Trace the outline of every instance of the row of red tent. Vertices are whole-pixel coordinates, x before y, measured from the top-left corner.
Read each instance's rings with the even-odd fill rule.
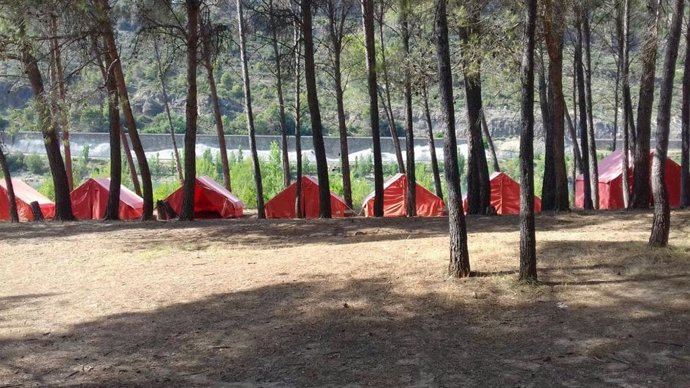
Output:
[[[229,191],[209,177],[197,177],[195,191],[195,218],[237,218],[243,216],[243,203]],[[108,179],[90,178],[71,193],[72,206],[75,217],[80,220],[105,218],[110,183]],[[599,209],[623,209],[622,176],[622,152],[616,151],[601,161],[599,165]],[[520,185],[504,173],[498,172],[491,175],[491,205],[497,215],[511,215],[519,213]],[[45,218],[49,219],[54,216],[55,206],[51,201],[20,180],[12,179],[20,220],[32,220],[31,202],[38,202]],[[384,217],[406,216],[407,182],[405,174],[397,174],[384,183]],[[270,218],[295,218],[296,183],[293,183],[265,204],[266,216]],[[446,215],[444,200],[417,183],[416,192],[417,216],[434,217]],[[314,178],[302,176],[302,212],[306,218],[317,218],[319,214],[319,186]],[[132,220],[141,218],[143,210],[143,199],[122,185],[120,194],[119,217],[123,220]],[[669,159],[666,164],[666,179],[671,207],[678,207],[680,203],[680,166]],[[175,217],[182,210],[183,190],[180,188],[162,201],[171,214],[158,214],[162,219]],[[331,211],[333,217],[345,217],[349,210],[344,200],[331,192]],[[9,220],[9,202],[4,180],[0,180],[0,220]],[[575,206],[581,208],[584,201],[582,176],[576,179]],[[374,192],[364,199],[363,208],[364,216],[373,217]],[[535,197],[535,212],[541,212],[541,200]],[[632,171],[629,165],[628,172],[632,183]],[[462,204],[467,212],[466,198]]]

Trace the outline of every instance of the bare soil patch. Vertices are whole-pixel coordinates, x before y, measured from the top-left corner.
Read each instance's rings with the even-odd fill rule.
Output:
[[[477,276],[463,280],[447,279],[447,219],[360,219],[301,221],[264,221],[253,219],[201,222],[0,224],[0,387],[62,385],[107,386],[497,386],[690,386],[690,212],[674,212],[670,249],[650,250],[646,246],[651,220],[649,213],[623,213],[544,215],[537,217],[540,286],[524,286],[517,283],[518,220],[513,217],[481,217],[468,220],[472,267]]]

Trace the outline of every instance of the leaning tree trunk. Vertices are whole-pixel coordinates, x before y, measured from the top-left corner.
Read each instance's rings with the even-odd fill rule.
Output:
[[[686,34],[686,52],[684,68],[684,74],[682,86],[682,129],[681,134],[682,144],[681,167],[681,207],[686,208],[690,206],[690,23],[688,23]]]
[[[495,173],[501,171],[497,156],[497,155],[491,133],[488,126],[486,116],[486,110],[484,106],[481,115],[481,120],[482,130],[485,138],[487,142],[492,159],[492,167]]]
[[[584,201],[584,209],[593,209],[592,187],[590,177],[588,146],[589,143],[587,125],[587,118],[585,84],[583,57],[583,35],[581,22],[577,19],[577,35],[575,51],[575,62],[577,85],[578,104],[579,112],[578,117],[580,130],[582,170],[583,179]]]
[[[0,143],[0,170],[2,171],[6,185],[6,189],[8,197],[9,207],[11,222],[15,223],[19,222],[18,210],[17,209],[16,198],[9,168],[5,155],[4,151],[2,150],[2,146]]]
[[[251,93],[246,44],[243,4],[243,0],[236,0],[239,34],[239,40],[244,92],[245,102],[245,111],[247,118],[247,124],[250,147],[254,172],[257,206],[257,216],[261,219],[265,219],[265,212],[262,179],[255,137],[254,115],[253,114]]]
[[[673,86],[680,39],[684,8],[684,0],[675,0],[670,31],[668,37],[661,83],[661,87],[657,118],[657,126],[655,150],[652,165],[652,187],[654,206],[652,229],[649,241],[650,247],[664,247],[668,245],[670,226],[670,210],[668,194],[665,178],[665,166],[667,157],[671,117],[671,109],[673,94]]]
[[[434,179],[435,193],[439,198],[443,198],[443,194],[438,163],[436,152],[433,128],[429,105],[429,101],[426,80],[422,85],[422,95],[423,99],[425,120],[427,125],[428,137],[428,143],[431,160],[431,165],[433,177]]]
[[[534,115],[533,111],[534,89],[534,65],[535,33],[537,0],[525,0],[526,6],[526,24],[523,39],[523,54],[521,72],[522,91],[521,96],[521,126],[522,130],[520,144],[521,187],[520,198],[520,266],[519,277],[520,281],[537,282],[537,267],[534,210],[534,190],[533,139]]]
[[[406,163],[407,190],[406,213],[408,217],[414,217],[417,215],[416,210],[416,186],[414,142],[414,136],[412,102],[412,91],[410,69],[405,65],[404,74],[404,93],[405,115],[406,145]],[[408,21],[408,16],[411,5],[409,0],[400,0],[399,21],[404,53],[406,57],[410,55],[410,35]]]
[[[110,182],[108,199],[105,220],[119,220],[120,193],[122,176],[121,174],[122,162],[121,158],[120,117],[118,95],[117,87],[111,65],[106,69],[104,65],[101,70],[105,78],[108,102],[109,121],[110,133],[109,131],[110,149]]]
[[[138,133],[129,98],[123,70],[116,43],[109,13],[110,7],[107,0],[96,0],[98,7],[103,14],[101,22],[101,31],[109,57],[114,59],[112,66],[117,84],[120,104],[128,130],[129,136],[132,142],[132,146],[137,158],[141,175],[143,190],[143,220],[149,220],[153,218],[153,195],[151,175],[150,170],[142,143]]]
[[[317,92],[316,71],[314,57],[314,46],[312,26],[312,4],[313,0],[301,0],[301,4],[304,51],[304,70],[307,93],[307,101],[309,109],[312,129],[312,137],[316,162],[319,190],[319,218],[331,218],[331,206],[330,189],[327,160],[323,136],[323,130]]]
[[[288,132],[286,120],[284,96],[283,93],[283,82],[281,61],[277,33],[277,26],[275,22],[275,16],[273,0],[269,0],[269,19],[271,34],[271,43],[274,57],[276,82],[276,92],[278,101],[280,130],[281,136],[281,151],[283,175],[283,186],[288,187],[291,183],[289,158],[288,147]]]
[[[448,193],[447,200],[449,219],[450,257],[448,272],[451,277],[467,277],[471,275],[470,267],[465,219],[462,207],[462,196],[460,184],[460,173],[458,163],[452,75],[451,67],[446,4],[446,0],[435,0],[435,28],[439,81],[439,88],[441,104],[441,118],[445,132],[444,137],[444,156],[445,162],[444,166]]]
[[[185,176],[183,188],[183,199],[181,212],[179,218],[182,221],[192,221],[194,218],[195,198],[196,176],[196,142],[198,111],[197,92],[197,49],[199,41],[199,26],[200,0],[187,0],[186,4],[188,24],[187,25],[187,40],[186,44],[187,56],[187,76],[186,129],[185,137],[184,141],[185,145],[184,154]]]
[[[593,123],[593,117],[592,78],[591,49],[591,33],[589,21],[589,11],[584,9],[581,15],[582,19],[583,52],[584,56],[585,76],[586,111],[587,115],[589,144],[588,142],[590,181],[593,205],[595,209],[599,209],[598,174],[598,160],[596,152],[596,144],[595,131]]]
[[[661,0],[647,0],[648,20],[647,29],[644,35],[641,52],[642,64],[638,109],[637,114],[637,142],[634,149],[633,194],[631,204],[632,208],[645,209],[649,207],[649,156],[651,132],[651,125],[654,97],[655,76],[658,40],[658,25]]]
[[[366,51],[369,103],[370,123],[372,136],[374,167],[374,185],[375,189],[374,204],[374,217],[383,217],[383,170],[381,152],[379,120],[377,87],[376,64],[375,33],[374,26],[374,0],[362,0],[362,10],[363,26],[365,37],[365,47]]]
[[[298,21],[296,18],[294,28],[294,45],[295,49],[294,56],[294,99],[295,141],[296,163],[296,204],[295,202],[297,218],[304,218],[304,206],[302,202],[302,160],[301,137],[301,35]]]
[[[51,43],[51,48],[52,64],[58,88],[61,105],[58,110],[59,121],[62,131],[62,139],[63,145],[65,166],[69,190],[73,191],[73,173],[70,141],[69,114],[69,109],[67,105],[67,101],[64,74],[64,70],[61,57],[61,47],[59,42],[57,20],[57,16],[53,13],[50,17]]]
[[[33,49],[27,42],[21,47],[21,60],[26,74],[31,85],[35,100],[37,113],[46,150],[54,187],[55,191],[56,207],[55,219],[61,221],[70,221],[74,219],[71,203],[67,174],[60,150],[60,144],[57,132],[56,121],[51,117],[50,106],[46,96],[42,77],[38,62],[32,53]]]

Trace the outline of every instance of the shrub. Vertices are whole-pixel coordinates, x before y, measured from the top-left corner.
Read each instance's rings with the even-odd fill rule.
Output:
[[[24,159],[24,163],[28,171],[34,174],[39,175],[43,175],[47,170],[46,162],[42,156],[34,154],[30,154],[32,155],[27,155]]]

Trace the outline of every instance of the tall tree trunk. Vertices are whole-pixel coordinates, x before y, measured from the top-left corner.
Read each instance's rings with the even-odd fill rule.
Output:
[[[312,26],[312,4],[313,0],[301,0],[302,21],[304,49],[304,69],[306,89],[312,129],[312,136],[317,169],[317,173],[319,186],[319,218],[331,218],[331,207],[330,188],[327,161],[323,137],[321,116],[317,92],[316,73],[314,57],[314,46]]]
[[[552,144],[553,180],[555,188],[553,211],[568,211],[570,207],[565,157],[565,98],[563,90],[563,43],[565,4],[561,1],[545,0],[546,16],[544,22],[544,32],[547,51],[549,58],[548,77],[551,94],[549,111],[551,116],[549,120],[552,134]]]
[[[682,87],[682,129],[681,134],[682,144],[681,167],[681,207],[685,208],[690,207],[690,23],[688,23],[686,34],[686,48],[684,68],[684,73]]]
[[[161,61],[160,54],[157,42],[154,42],[154,50],[157,63],[159,79],[163,96],[164,104],[170,132],[173,149],[173,156],[178,177],[179,182],[183,185],[184,179],[177,142],[169,104],[169,99],[165,80],[166,76],[164,73]]]
[[[412,102],[412,91],[410,70],[405,64],[404,75],[404,94],[405,116],[406,142],[406,162],[407,191],[406,212],[408,217],[414,217],[417,215],[416,210],[416,173],[415,169],[414,136]],[[407,58],[410,54],[410,35],[408,21],[408,17],[411,5],[409,0],[400,0],[399,18],[399,22],[404,53]]]
[[[593,117],[592,78],[591,47],[591,33],[589,21],[589,11],[583,7],[581,15],[583,43],[583,48],[585,71],[585,80],[586,108],[588,127],[588,135],[589,139],[588,148],[589,156],[590,182],[592,194],[592,201],[595,209],[599,209],[598,174],[598,160],[596,150],[596,143],[595,130],[593,122]]]
[[[70,143],[70,134],[69,109],[67,104],[66,91],[64,76],[64,70],[61,58],[61,49],[58,36],[57,16],[52,13],[50,17],[51,43],[51,49],[52,63],[58,88],[60,103],[58,110],[58,115],[60,124],[62,131],[62,141],[63,145],[65,166],[67,177],[68,187],[71,192],[74,188],[71,150]]]
[[[349,155],[348,136],[344,106],[344,92],[342,82],[342,74],[341,61],[343,46],[342,42],[344,33],[342,29],[343,24],[346,14],[337,14],[336,10],[337,6],[331,0],[327,3],[328,19],[328,31],[333,54],[333,72],[337,115],[340,143],[341,168],[343,183],[343,193],[346,204],[349,208],[353,208]],[[344,12],[347,10],[341,9],[340,12]]]
[[[8,197],[10,218],[11,218],[11,222],[15,223],[19,222],[18,210],[17,209],[16,198],[9,168],[4,151],[3,151],[1,143],[0,146],[0,171],[2,171],[4,177],[6,189]]]
[[[521,177],[520,208],[520,266],[519,277],[520,281],[537,282],[537,267],[534,210],[534,190],[533,139],[534,115],[533,111],[534,91],[534,63],[536,12],[537,0],[525,0],[526,8],[526,24],[523,39],[524,50],[522,59],[521,74],[522,91],[521,96],[521,124],[520,155]]]
[[[131,107],[124,75],[112,26],[110,16],[110,7],[107,0],[96,0],[97,7],[102,14],[101,25],[101,30],[106,48],[109,57],[115,59],[112,64],[118,89],[119,99],[133,149],[136,155],[140,171],[143,190],[143,220],[151,220],[153,216],[153,195],[151,175],[150,170],[143,147],[137,129],[136,124]]]
[[[468,164],[467,175],[468,189],[467,194],[468,214],[488,214],[490,207],[491,194],[486,153],[483,143],[481,125],[481,116],[483,108],[481,78],[481,61],[477,58],[471,58],[466,52],[463,56],[463,72],[468,124]],[[471,45],[476,44],[481,33],[480,28],[480,8],[475,5],[468,8],[468,25],[460,29],[460,38],[466,51]]]
[[[620,6],[619,28],[620,64],[622,81],[623,99],[623,150],[621,171],[623,171],[622,178],[623,201],[626,209],[630,207],[630,186],[628,173],[630,149],[630,138],[629,134],[631,131],[630,127],[634,124],[632,113],[629,78],[629,32],[630,10],[630,0],[622,0]]]
[[[24,67],[24,71],[31,85],[35,100],[40,129],[42,133],[52,177],[55,192],[56,204],[56,210],[55,219],[61,221],[69,221],[74,219],[72,211],[71,200],[65,167],[60,150],[60,144],[57,132],[56,122],[51,116],[50,105],[46,97],[42,75],[36,59],[32,53],[33,48],[28,43],[24,43],[21,48],[21,60]],[[20,27],[21,34],[24,34],[23,27]]]
[[[291,183],[287,136],[288,132],[286,120],[284,96],[283,93],[283,79],[280,53],[277,34],[277,26],[275,22],[275,16],[273,0],[269,0],[269,19],[271,34],[271,41],[275,64],[276,88],[279,111],[279,121],[281,137],[281,151],[283,175],[283,183],[284,187],[288,187]]]
[[[374,0],[362,0],[362,13],[367,65],[367,78],[369,98],[370,123],[372,136],[374,168],[374,185],[375,189],[374,206],[374,217],[383,217],[383,170],[381,152],[379,120],[376,67],[375,31],[374,28]]]
[[[434,179],[435,193],[439,198],[443,198],[443,194],[438,163],[435,144],[432,121],[430,112],[427,85],[425,80],[422,86],[422,95],[423,99],[425,120],[427,125],[428,137],[428,143],[431,160],[431,166]]]
[[[294,24],[294,45],[295,49],[294,58],[294,96],[295,104],[294,109],[295,131],[296,172],[296,213],[297,218],[304,218],[304,206],[302,202],[302,160],[301,137],[301,35],[298,18],[296,18]]]
[[[577,9],[577,36],[575,50],[575,61],[577,85],[578,104],[579,112],[578,117],[580,130],[581,152],[584,198],[584,209],[593,209],[592,187],[590,177],[588,146],[587,111],[583,57],[583,37],[582,24],[579,18],[581,18],[579,9]]]
[[[107,68],[103,65],[101,70],[104,76],[106,86],[108,103],[109,121],[110,133],[109,137],[110,143],[110,181],[109,192],[105,220],[119,220],[119,215],[120,193],[122,176],[121,173],[121,142],[120,133],[121,127],[117,86],[114,75],[112,66]]]
[[[661,83],[661,87],[657,118],[657,125],[655,151],[652,164],[652,186],[654,205],[652,228],[649,243],[650,247],[664,247],[668,245],[670,226],[670,210],[668,194],[665,178],[665,166],[667,157],[671,117],[671,108],[673,96],[673,86],[680,41],[684,7],[684,0],[675,0],[670,30],[668,37]]]
[[[383,30],[385,11],[385,2],[381,1],[380,4],[380,11],[378,15],[379,35],[380,40],[381,64],[384,86],[383,84],[384,93],[381,97],[383,107],[387,117],[387,120],[390,133],[394,146],[399,173],[405,173],[405,167],[402,155],[401,147],[399,138],[397,134],[397,130],[391,102],[390,87],[386,55],[385,43]]]
[[[121,126],[119,131],[121,140],[122,150],[125,155],[128,166],[129,167],[130,177],[135,190],[135,193],[140,196],[142,195],[141,189],[137,173],[136,165],[133,158],[131,150],[129,145],[129,141],[123,127]]]
[[[214,73],[214,65],[212,59],[212,47],[211,26],[204,24],[202,26],[202,37],[203,41],[202,45],[203,59],[204,66],[206,69],[208,83],[210,91],[213,110],[213,114],[216,127],[216,132],[218,139],[222,173],[224,186],[228,191],[232,191],[230,172],[224,128],[222,120],[222,116]],[[204,21],[204,23],[210,23],[210,21]]]
[[[265,214],[262,179],[255,137],[255,131],[251,92],[246,45],[245,27],[243,5],[243,0],[236,0],[239,34],[240,55],[241,57],[243,82],[245,101],[245,111],[247,118],[247,124],[250,147],[254,172],[257,206],[257,215],[259,219],[265,219]]]
[[[647,29],[644,34],[641,52],[642,65],[638,108],[637,113],[637,141],[634,151],[634,166],[633,195],[631,203],[632,208],[645,209],[649,207],[649,158],[652,112],[653,108],[656,64],[658,40],[658,25],[661,0],[647,0],[648,18]]]
[[[180,221],[192,221],[194,218],[196,175],[196,141],[198,112],[197,89],[197,57],[199,38],[199,32],[200,0],[186,0],[187,23],[187,40],[186,44],[187,56],[187,82],[186,123],[184,158],[185,169],[183,191],[183,199],[181,213],[179,217]]]
[[[441,105],[441,116],[444,129],[444,164],[446,181],[448,190],[447,203],[449,219],[450,255],[448,271],[451,277],[466,277],[471,275],[467,239],[467,234],[464,213],[462,207],[462,196],[460,182],[460,174],[458,163],[454,105],[452,72],[451,67],[446,4],[446,0],[435,0],[435,30],[439,80],[439,86]]]
[[[485,138],[488,144],[492,159],[492,167],[495,173],[501,171],[497,156],[497,155],[491,133],[488,126],[486,116],[486,110],[484,106],[481,115],[481,120],[482,130]]]
[[[570,136],[572,144],[573,163],[572,170],[572,190],[573,194],[576,193],[576,187],[577,177],[582,169],[582,163],[580,150],[577,141],[576,130],[565,103],[565,99],[563,99],[563,105]]]
[[[539,100],[539,105],[541,113],[544,133],[545,152],[544,159],[544,170],[542,188],[542,195],[541,197],[543,210],[556,210],[557,206],[556,201],[556,191],[554,154],[556,153],[552,122],[551,107],[552,102],[549,99],[549,87],[546,81],[546,73],[543,53],[540,46],[539,53],[534,55],[539,57],[534,60],[539,72],[534,76],[538,78],[538,82]]]

